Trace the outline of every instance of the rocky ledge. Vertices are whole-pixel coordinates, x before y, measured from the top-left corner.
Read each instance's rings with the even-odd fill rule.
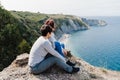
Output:
[[[1,72],[0,73],[0,80],[120,80],[120,72],[107,70],[102,68],[95,67],[93,66],[81,59],[79,59],[73,56],[70,59],[70,60],[75,62],[78,64],[75,66],[79,66],[81,70],[77,73],[73,74],[69,74],[62,70],[58,67],[55,65],[49,69],[45,72],[38,75],[34,75],[29,73],[29,68],[27,64],[28,62],[28,58],[29,54],[25,53],[21,55],[20,55],[12,62],[10,66],[6,68]]]

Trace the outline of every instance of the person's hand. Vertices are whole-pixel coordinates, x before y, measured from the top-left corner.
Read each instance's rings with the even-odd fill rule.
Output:
[[[63,49],[63,52],[66,57],[67,54],[67,50],[65,49]]]

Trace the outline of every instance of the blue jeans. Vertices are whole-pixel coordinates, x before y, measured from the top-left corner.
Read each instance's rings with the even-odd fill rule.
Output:
[[[64,50],[65,46],[66,45],[59,43],[61,42],[57,42],[56,40],[55,45],[55,49],[58,53],[64,57],[65,57],[64,52],[63,54],[62,47]]]
[[[33,67],[31,67],[31,72],[34,74],[38,74],[45,71],[46,70],[53,65],[56,64],[67,72],[72,72],[72,67],[68,65],[60,59],[56,57],[52,56],[53,57],[47,57],[49,58],[45,59],[44,60]]]

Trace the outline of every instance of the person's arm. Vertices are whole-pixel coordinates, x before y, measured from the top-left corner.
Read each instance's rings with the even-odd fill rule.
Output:
[[[66,62],[65,58],[63,57],[56,51],[54,49],[50,44],[50,43],[46,41],[44,44],[44,48],[51,54],[52,54],[52,55],[57,57],[65,62]]]

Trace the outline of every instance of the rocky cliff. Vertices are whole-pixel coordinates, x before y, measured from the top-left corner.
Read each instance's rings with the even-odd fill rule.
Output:
[[[69,17],[65,18],[60,21],[60,26],[58,27],[57,28],[55,33],[58,38],[59,38],[64,34],[69,34],[75,31],[86,30],[90,28],[90,26],[83,21],[82,22],[81,18],[78,18],[74,16],[73,17]],[[58,20],[59,20],[59,19],[58,18]]]
[[[92,25],[93,26],[105,26],[108,24],[103,20],[91,19],[81,18],[77,16],[67,15],[56,15],[52,16],[52,15],[48,17],[52,17],[54,19],[57,26],[56,32],[55,33],[58,39],[65,33],[69,34],[70,33],[77,31],[90,29]]]
[[[1,72],[0,73],[0,80],[120,80],[120,72],[112,71],[101,68],[95,67],[86,62],[81,59],[79,59],[73,56],[70,59],[70,60],[76,62],[77,64],[76,66],[80,67],[80,71],[77,73],[73,74],[69,74],[65,72],[57,66],[55,65],[51,68],[49,69],[45,72],[38,75],[34,75],[29,73],[29,68],[27,64],[28,62],[28,58],[29,54],[25,53],[23,54],[22,54],[18,56],[17,57],[11,64],[10,66],[6,68]]]
[[[91,19],[82,18],[82,22],[83,21],[90,26],[104,26],[108,24],[104,21],[103,20]]]

